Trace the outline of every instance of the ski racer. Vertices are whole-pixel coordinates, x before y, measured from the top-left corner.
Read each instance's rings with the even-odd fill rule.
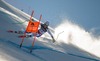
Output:
[[[51,37],[53,42],[55,42],[55,40],[53,36],[48,27],[49,26],[49,22],[47,20],[43,25],[41,22],[40,26],[41,24],[41,28],[38,30],[37,34],[26,32],[26,34],[26,35],[17,36],[20,38],[26,37],[26,38],[35,36],[36,34],[36,37],[40,37],[41,36],[45,33],[48,32],[48,33]],[[9,30],[8,32],[20,34],[24,34],[25,32],[25,31],[15,31]]]

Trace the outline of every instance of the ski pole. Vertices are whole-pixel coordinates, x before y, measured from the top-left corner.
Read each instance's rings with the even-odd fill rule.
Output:
[[[62,32],[60,32],[57,36],[56,40],[57,40],[60,34],[64,32],[63,30]]]

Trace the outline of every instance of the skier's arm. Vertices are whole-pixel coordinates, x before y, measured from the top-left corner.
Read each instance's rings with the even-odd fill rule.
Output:
[[[52,34],[48,28],[48,31],[47,31],[51,37],[53,41],[54,43],[55,41],[55,40]]]

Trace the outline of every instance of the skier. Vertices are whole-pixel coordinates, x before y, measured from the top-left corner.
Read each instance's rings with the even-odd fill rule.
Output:
[[[27,35],[22,35],[18,37],[21,38],[26,37],[26,38],[35,36],[36,34],[36,37],[40,37],[41,36],[45,33],[48,32],[48,33],[51,37],[54,43],[55,41],[55,40],[53,36],[48,27],[49,26],[49,22],[47,21],[43,24],[41,24],[41,28],[38,30],[37,34],[33,33],[26,32],[26,34]],[[24,34],[25,32],[26,31],[15,31],[9,30],[8,32],[20,34]]]

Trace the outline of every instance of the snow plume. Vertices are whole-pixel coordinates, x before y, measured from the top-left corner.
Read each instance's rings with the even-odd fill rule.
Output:
[[[67,20],[63,20],[63,21],[60,25],[55,28],[55,36],[56,38],[59,43],[62,42],[67,44],[71,44],[70,43],[77,46],[82,49],[84,49],[84,50],[97,56],[100,57],[100,48],[97,47],[100,47],[100,38],[95,37],[92,33],[87,31],[83,28],[78,25]]]

